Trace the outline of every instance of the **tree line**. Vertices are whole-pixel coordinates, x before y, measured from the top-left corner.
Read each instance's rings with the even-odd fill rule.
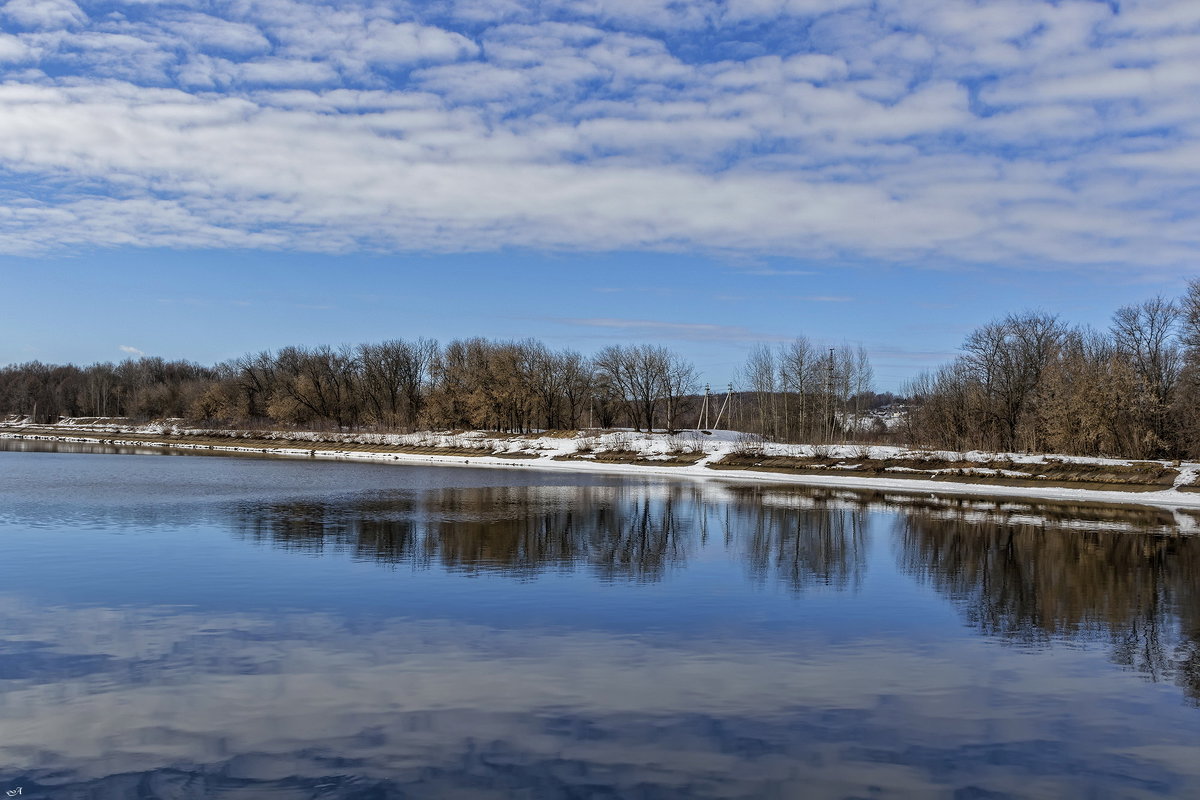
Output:
[[[771,441],[824,443],[849,439],[879,439],[886,431],[862,424],[861,412],[888,401],[889,397],[876,395],[873,389],[873,369],[865,348],[848,346],[820,348],[805,336],[774,347],[759,345],[752,349],[738,379],[744,391],[737,409],[738,429],[757,434]]]
[[[538,341],[455,340],[445,344],[423,338],[346,346],[286,347],[276,352],[259,352],[210,367],[152,357],[82,367],[31,362],[0,368],[0,410],[46,423],[65,417],[120,417],[138,420],[181,418],[206,426],[284,426],[347,430],[479,429],[516,432],[622,426],[648,430],[676,429],[695,410],[698,375],[693,365],[677,353],[656,345],[611,345],[588,357],[569,349],[553,350]]]
[[[291,347],[248,355],[213,366],[150,357],[81,367],[33,362],[0,368],[0,410],[51,423],[62,417],[182,418],[203,426],[276,427],[352,430],[476,429],[513,432],[614,427],[656,431],[695,427],[735,429],[780,442],[874,441],[953,450],[1022,451],[1142,458],[1200,458],[1200,279],[1178,299],[1157,298],[1119,308],[1107,330],[1071,326],[1055,315],[1039,311],[1012,314],[982,325],[967,336],[957,358],[908,382],[901,397],[875,394],[871,361],[862,346],[823,347],[802,336],[782,345],[753,347],[730,391],[700,394],[700,378],[693,364],[667,348],[654,345],[610,345],[589,356],[570,349],[555,350],[536,340],[457,339],[444,344],[424,338],[347,346]],[[862,413],[889,402],[905,411],[890,428]]]
[[[1156,298],[1119,308],[1106,331],[1070,326],[1054,315],[1042,312],[1012,314],[978,328],[966,338],[960,355],[948,364],[917,377],[905,388],[910,408],[901,437],[913,444],[960,450],[1023,451],[1144,458],[1200,457],[1200,280],[1193,280],[1181,299]]]

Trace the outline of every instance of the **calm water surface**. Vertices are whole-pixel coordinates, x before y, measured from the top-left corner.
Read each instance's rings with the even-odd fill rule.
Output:
[[[790,798],[1200,798],[1200,540],[1195,517],[1171,512],[739,486],[733,484],[448,467],[432,468],[248,458],[166,456],[0,442],[0,789],[29,798],[771,797]]]

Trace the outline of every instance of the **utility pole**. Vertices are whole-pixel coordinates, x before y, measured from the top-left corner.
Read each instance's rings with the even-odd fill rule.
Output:
[[[737,424],[734,415],[735,410],[733,406],[732,399],[733,387],[731,382],[727,386],[727,402],[729,403],[730,421],[730,425],[731,429],[735,429]]]
[[[730,403],[732,392],[732,382],[728,386],[728,392],[725,399],[720,408],[714,425],[714,429],[719,429],[720,422],[725,411]],[[732,408],[730,414],[732,419]]]

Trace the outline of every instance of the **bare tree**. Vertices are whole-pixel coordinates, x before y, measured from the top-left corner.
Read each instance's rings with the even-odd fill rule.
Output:
[[[779,434],[776,415],[777,369],[775,353],[770,347],[760,343],[751,350],[744,368],[744,378],[745,384],[753,394],[758,433],[771,438],[777,438]]]
[[[964,345],[964,364],[982,389],[984,403],[980,410],[992,430],[992,446],[1012,450],[1018,447],[1018,429],[1031,402],[1043,371],[1055,353],[1066,329],[1056,316],[1040,313],[1027,313],[1010,316],[982,327],[970,334]]]
[[[646,431],[653,431],[660,406],[664,405],[673,406],[678,391],[687,386],[695,386],[695,370],[664,347],[649,345],[615,345],[604,348],[595,356],[596,368],[624,398],[634,427],[639,430],[644,423]],[[668,416],[674,416],[674,407],[668,409]],[[668,420],[668,426],[674,421]]]
[[[422,338],[412,342],[401,340],[390,340],[377,344],[359,345],[358,356],[361,364],[364,400],[369,405],[375,423],[390,428],[416,429],[423,411],[432,363],[437,350],[436,342]]]
[[[698,374],[693,365],[676,353],[670,352],[666,354],[665,374],[663,385],[665,394],[666,428],[669,432],[676,429],[679,415],[686,412],[683,406],[684,399],[693,396],[697,392]]]
[[[874,370],[868,353],[864,346],[859,344],[855,350],[853,367],[851,372],[852,378],[852,391],[855,402],[855,414],[862,414],[862,400],[868,395],[873,393],[874,385]]]
[[[562,406],[568,378],[563,361],[559,355],[549,350],[543,343],[531,340],[523,344],[530,383],[536,397],[544,429],[550,430],[562,427]]]
[[[1181,311],[1181,340],[1184,350],[1184,360],[1179,387],[1173,402],[1173,418],[1177,447],[1193,457],[1200,456],[1200,416],[1195,410],[1200,407],[1200,277],[1189,281],[1187,291],[1180,301]]]
[[[335,351],[327,345],[310,350],[296,347],[283,348],[277,359],[279,378],[275,395],[269,410],[273,416],[282,421],[298,424],[319,420],[333,423],[339,428],[352,427],[357,424],[360,409],[359,392],[358,359],[353,349],[346,345]]]
[[[1142,457],[1161,454],[1166,446],[1168,417],[1170,406],[1182,372],[1184,358],[1177,339],[1178,325],[1183,316],[1179,306],[1173,302],[1157,297],[1139,304],[1124,306],[1115,313],[1112,326],[1112,336],[1118,354],[1128,362],[1136,381],[1131,398],[1139,431],[1136,438],[1137,456]]]
[[[568,423],[571,428],[579,428],[594,396],[595,382],[594,368],[590,360],[571,350],[567,350],[557,354],[558,366],[562,374],[562,392],[565,403]]]
[[[794,421],[786,431],[786,437],[793,440],[806,438],[812,434],[812,420],[813,400],[820,382],[817,376],[819,356],[815,347],[806,337],[799,337],[781,347],[779,359],[781,370],[781,389],[784,393],[784,404],[788,403],[790,398],[794,395],[798,406]],[[785,413],[789,406],[785,405]]]
[[[276,389],[277,373],[277,362],[275,356],[266,350],[253,355],[248,355],[233,361],[236,376],[235,381],[237,389],[238,404],[234,410],[235,415],[252,422],[264,419],[269,415],[267,408]]]

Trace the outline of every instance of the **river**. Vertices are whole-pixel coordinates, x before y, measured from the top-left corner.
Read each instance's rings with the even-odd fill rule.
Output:
[[[1200,539],[1184,512],[963,497],[955,498],[523,470],[381,465],[262,457],[188,456],[81,445],[0,442],[0,790],[26,798],[761,797],[797,798],[1200,797]]]

